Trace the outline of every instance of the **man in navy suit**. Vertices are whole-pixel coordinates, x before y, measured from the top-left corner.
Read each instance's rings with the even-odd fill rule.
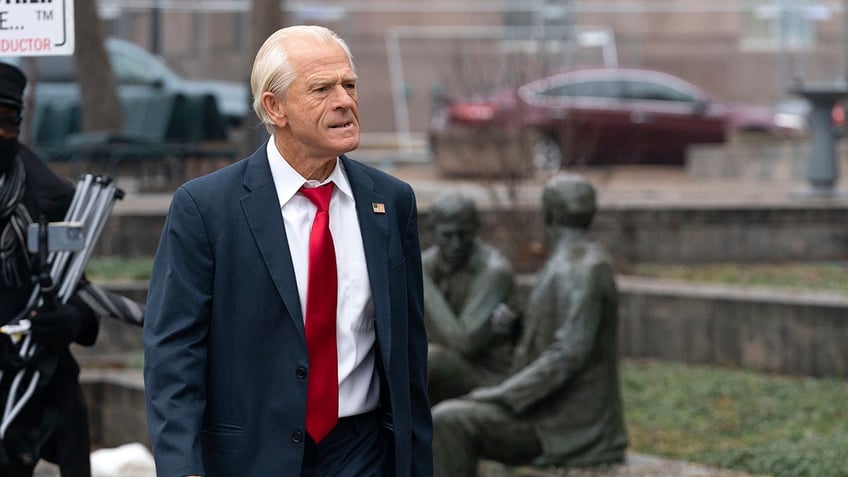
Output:
[[[323,27],[298,26],[281,29],[269,37],[256,56],[251,77],[254,108],[273,136],[249,158],[181,186],[175,193],[155,259],[144,326],[145,364],[148,420],[158,477],[374,476],[432,476],[431,417],[426,392],[427,340],[423,321],[422,276],[415,197],[409,185],[343,155],[359,146],[357,77],[349,49],[342,39]],[[332,351],[310,349],[310,308],[326,308],[334,302],[335,342]],[[312,230],[319,214],[328,215],[336,266],[312,267]],[[339,386],[315,391],[318,360],[337,352],[332,368]],[[330,206],[321,209],[308,198],[308,188],[330,189]],[[309,423],[321,401],[333,403],[333,411],[318,413],[325,430],[318,432]],[[313,299],[329,289],[337,292]]]

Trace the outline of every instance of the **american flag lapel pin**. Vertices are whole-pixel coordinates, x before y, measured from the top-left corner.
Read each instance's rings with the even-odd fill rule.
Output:
[[[382,203],[372,203],[372,209],[373,213],[380,214],[384,214],[385,212],[385,205]]]

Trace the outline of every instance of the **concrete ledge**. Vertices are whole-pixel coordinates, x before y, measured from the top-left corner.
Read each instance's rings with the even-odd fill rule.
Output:
[[[783,288],[749,287],[651,279],[620,274],[617,278],[619,293],[620,327],[619,347],[623,357],[644,357],[698,364],[740,367],[770,372],[814,376],[848,376],[848,298],[842,294]],[[84,366],[90,360],[102,360],[113,356],[116,363],[126,359],[126,353],[141,352],[141,328],[113,320],[103,320],[101,324],[101,333],[95,346],[91,348],[74,347],[74,351]],[[533,275],[519,275],[517,292],[520,298],[526,297],[533,285]],[[127,288],[111,287],[117,292],[132,295],[143,301],[145,285],[133,284]]]
[[[648,262],[659,263],[758,262],[846,260],[848,241],[848,203],[836,202],[784,202],[766,205],[745,204],[602,204],[593,226],[593,235],[608,247],[617,263],[623,265]],[[138,198],[116,207],[98,242],[93,256],[153,256],[160,238],[169,198],[162,196],[157,200]],[[544,257],[540,254],[542,226],[538,206],[529,205],[521,210],[501,211],[483,208],[481,215],[483,237],[510,257],[515,268],[522,272],[534,272]],[[422,209],[420,215],[421,243],[426,246],[432,243],[428,210]]]
[[[126,443],[139,442],[150,448],[150,441],[147,429],[144,386],[141,370],[122,370],[86,369],[81,374],[80,379],[88,406],[92,445],[96,447],[115,447]]]
[[[797,140],[789,139],[779,140],[768,134],[744,133],[731,136],[728,143],[719,145],[694,145],[689,148],[686,163],[686,171],[690,177],[701,179],[727,179],[755,181],[774,181],[798,179],[806,179],[811,155],[811,145],[809,139]],[[837,141],[835,151],[838,171],[848,170],[848,144],[844,141]]]
[[[665,281],[619,276],[618,281],[620,293],[620,347],[623,357],[646,357],[690,363],[740,367],[762,371],[813,376],[848,376],[848,302],[848,298],[842,294],[780,288],[764,288]]]

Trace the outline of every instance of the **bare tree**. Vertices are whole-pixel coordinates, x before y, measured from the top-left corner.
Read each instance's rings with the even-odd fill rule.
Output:
[[[471,180],[485,187],[489,198],[488,207],[506,222],[495,230],[496,237],[488,237],[511,258],[515,267],[522,271],[533,270],[543,257],[543,245],[538,232],[538,214],[528,212],[528,208],[537,208],[539,187],[562,167],[577,165],[583,151],[591,149],[593,138],[577,136],[574,126],[565,121],[566,126],[557,131],[545,131],[504,124],[476,128],[448,127],[431,132],[430,145],[436,165],[444,177]],[[454,41],[443,49],[453,52],[450,61],[445,63],[441,79],[442,96],[434,97],[436,116],[433,121],[446,120],[443,108],[452,98],[464,99],[484,97],[498,91],[498,100],[515,104],[517,118],[523,115],[523,102],[514,95],[509,102],[504,91],[517,96],[517,86],[550,73],[550,57],[556,54],[556,50],[523,49],[519,40],[510,48],[504,47],[510,43],[487,40],[476,41],[464,38]]]
[[[122,124],[122,111],[117,92],[117,84],[109,62],[104,41],[103,25],[97,10],[96,0],[76,0],[74,9],[76,46],[75,51],[75,61],[82,102],[82,131],[91,131],[120,129]]]
[[[285,25],[286,17],[284,13],[285,9],[285,1],[253,0],[251,14],[251,34],[250,43],[251,47],[248,65],[252,64],[252,55],[256,53],[267,38],[274,32]],[[251,153],[264,142],[268,135],[263,125],[258,124],[258,120],[252,113],[248,113],[248,117],[244,122],[244,154]],[[249,93],[248,97],[251,102],[252,111],[252,97]],[[246,88],[250,89],[248,77]]]

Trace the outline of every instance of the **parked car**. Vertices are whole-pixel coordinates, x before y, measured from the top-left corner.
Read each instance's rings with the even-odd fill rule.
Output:
[[[501,158],[496,170],[510,160],[524,164],[506,166],[520,169],[530,161],[535,168],[556,169],[565,164],[599,164],[622,163],[655,164],[683,164],[687,147],[694,144],[723,143],[733,131],[760,131],[778,135],[795,134],[803,121],[789,121],[770,108],[762,106],[724,103],[713,98],[700,88],[682,79],[666,73],[642,69],[592,68],[561,73],[471,99],[442,98],[435,108],[429,135],[431,148],[436,161],[446,174],[465,175],[470,155],[456,152],[466,143],[473,144],[472,154],[489,140],[518,142],[518,147],[504,146],[487,153],[489,160],[494,155],[513,155],[506,162]]]
[[[123,99],[130,97],[137,97],[154,93],[197,95],[208,94],[214,97],[219,111],[231,126],[239,125],[248,112],[249,104],[247,85],[237,82],[214,80],[197,80],[186,78],[173,71],[161,57],[153,54],[131,42],[115,38],[108,38],[104,44],[119,88],[118,95]],[[59,102],[66,104],[80,97],[75,66],[73,56],[44,56],[34,58],[34,70],[30,72],[30,63],[19,57],[0,58],[0,61],[14,64],[24,69],[28,76],[37,80],[35,105],[40,106],[53,102]]]

